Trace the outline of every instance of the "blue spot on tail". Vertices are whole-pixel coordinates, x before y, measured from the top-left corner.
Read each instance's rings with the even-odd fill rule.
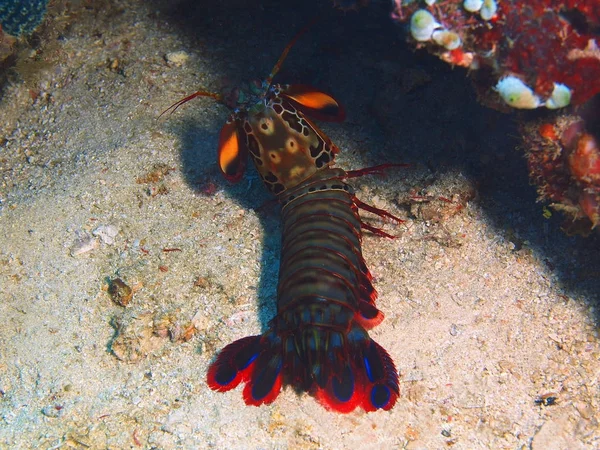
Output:
[[[282,367],[282,362],[280,359],[275,370],[268,364],[257,374],[251,379],[252,386],[251,393],[253,398],[257,401],[259,401],[266,397],[272,390],[278,377]],[[264,360],[260,361],[264,363]]]
[[[215,375],[215,380],[218,384],[222,386],[226,386],[231,383],[237,374],[237,370],[229,366],[223,366],[218,369]]]
[[[342,379],[341,380],[336,376],[333,377],[332,384],[334,394],[340,402],[347,402],[352,396],[354,392],[354,378],[351,371],[348,367],[342,375]]]
[[[390,399],[391,395],[390,389],[387,386],[377,385],[372,388],[370,399],[373,405],[378,409],[385,407],[388,403]]]
[[[363,358],[367,375],[368,378],[370,382],[372,382],[374,381],[372,375],[370,364],[367,358],[365,357]]]
[[[256,353],[249,358],[247,362],[240,367],[239,370],[243,370],[245,369],[258,357],[258,353]]]

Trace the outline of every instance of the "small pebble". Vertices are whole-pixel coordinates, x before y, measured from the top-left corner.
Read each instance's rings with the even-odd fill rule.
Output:
[[[207,316],[207,312],[205,310],[199,309],[193,317],[191,321],[191,324],[198,330],[204,330],[208,328],[210,323],[210,321]]]
[[[167,63],[171,66],[181,67],[186,63],[189,58],[189,54],[184,51],[176,51],[174,52],[170,52],[165,55],[165,59]]]
[[[119,231],[115,226],[111,225],[102,225],[93,230],[92,234],[98,237],[107,245],[113,245],[115,241],[115,237],[116,237]]]
[[[117,304],[124,307],[128,305],[131,300],[133,296],[133,291],[131,287],[127,285],[124,281],[119,278],[114,278],[116,279],[111,280],[108,289],[108,293],[113,301]]]
[[[63,407],[58,405],[48,405],[44,407],[43,407],[41,411],[44,416],[53,418],[57,418],[61,416],[62,415]]]
[[[590,420],[593,415],[593,408],[588,404],[582,401],[580,401],[575,403],[575,407],[578,412],[583,419]]]
[[[80,238],[75,241],[71,247],[70,252],[71,256],[75,257],[89,252],[98,248],[98,242],[95,237],[89,236],[85,236]]]

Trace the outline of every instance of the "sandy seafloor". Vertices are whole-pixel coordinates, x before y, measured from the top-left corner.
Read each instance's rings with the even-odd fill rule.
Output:
[[[32,74],[12,73],[1,97],[0,208],[0,448],[41,448],[396,449],[579,449],[600,447],[599,238],[567,237],[560,229],[561,217],[544,218],[520,151],[516,123],[531,116],[501,114],[480,107],[465,75],[405,46],[402,28],[389,22],[388,5],[376,1],[358,14],[333,12],[328,2],[179,2],[176,6],[150,1],[83,2],[55,19],[61,31],[34,56],[45,63]],[[334,94],[347,107],[347,122],[322,126],[341,149],[338,165],[349,170],[385,162],[410,162],[411,168],[390,171],[387,177],[366,177],[353,181],[360,198],[407,219],[400,227],[366,215],[366,220],[399,237],[393,241],[364,233],[364,253],[380,295],[378,304],[387,319],[370,334],[389,351],[400,372],[401,396],[392,412],[336,414],[326,411],[312,398],[286,389],[273,404],[259,408],[244,406],[240,390],[216,394],[204,383],[207,367],[218,350],[235,339],[260,332],[274,312],[280,241],[279,212],[253,170],[235,187],[221,180],[215,158],[218,133],[227,116],[226,108],[207,99],[196,100],[161,121],[158,113],[187,93],[266,76],[291,37],[316,14],[323,18],[292,50],[277,80],[315,85]],[[107,295],[108,280],[119,277],[135,289],[133,299],[125,309]],[[167,53],[184,52],[190,57],[181,66]],[[118,231],[113,240],[101,231]]]

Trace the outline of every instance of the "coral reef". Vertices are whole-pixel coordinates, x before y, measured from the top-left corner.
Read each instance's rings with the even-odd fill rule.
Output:
[[[410,1],[396,0],[392,17],[397,21],[410,23],[411,38],[418,48],[425,48],[449,63],[474,69],[470,73],[478,87],[478,92],[485,104],[502,110],[508,107],[530,109],[542,106],[554,109],[571,104],[582,104],[600,92],[600,51],[598,44],[600,21],[600,2],[596,0],[466,0]]]
[[[526,156],[532,181],[536,183],[540,200],[549,201],[554,209],[565,212],[573,220],[565,226],[569,231],[585,233],[600,224],[600,140],[588,128],[580,116],[571,114],[562,114],[549,119],[540,120],[524,125],[522,131]]]
[[[417,48],[423,48],[451,64],[468,68],[479,98],[484,105],[502,111],[543,108],[550,110],[531,122],[531,116],[520,115],[524,151],[532,181],[537,187],[540,200],[551,202],[553,208],[563,212],[571,219],[566,227],[568,231],[586,234],[600,223],[600,160],[598,119],[600,108],[594,99],[600,91],[600,0],[441,0],[417,1],[395,0],[392,18],[409,26],[411,40]]]
[[[40,24],[44,17],[47,8],[48,0],[3,0],[0,4],[0,23],[4,31],[9,34],[17,37],[21,35],[27,35],[34,31],[36,27]]]

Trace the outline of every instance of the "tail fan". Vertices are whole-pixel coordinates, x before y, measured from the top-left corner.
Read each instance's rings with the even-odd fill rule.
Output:
[[[280,392],[283,382],[290,383],[297,389],[313,393],[319,402],[332,411],[347,413],[359,406],[368,412],[380,409],[389,410],[394,406],[399,395],[398,375],[392,359],[382,347],[370,338],[365,329],[356,321],[348,333],[344,333],[316,328],[306,329],[298,334],[288,334],[282,340],[273,328],[261,336],[251,336],[235,341],[224,348],[208,371],[207,380],[210,388],[217,391],[229,391],[244,382],[243,398],[246,404],[257,406],[273,402]]]
[[[379,409],[390,410],[396,402],[399,395],[399,387],[397,371],[391,358],[383,348],[369,337],[365,330],[360,325],[355,324],[352,331],[346,336],[349,342],[348,349],[350,354],[348,359],[339,358],[332,362],[334,369],[325,387],[317,389],[316,397],[326,408],[343,413],[349,412],[359,406],[369,413]]]
[[[260,336],[252,336],[240,339],[230,344],[223,349],[209,369],[207,376],[207,383],[211,389],[222,392],[228,391],[238,386],[241,381],[246,383],[243,394],[246,404],[253,405],[269,404],[276,398],[280,391],[282,383],[282,358],[279,340],[270,333]]]
[[[397,371],[393,362],[387,351],[373,340],[369,340],[367,347],[363,353],[363,362],[368,382],[365,382],[365,396],[362,405],[367,412],[379,409],[388,410],[394,406],[399,395],[399,387]]]

